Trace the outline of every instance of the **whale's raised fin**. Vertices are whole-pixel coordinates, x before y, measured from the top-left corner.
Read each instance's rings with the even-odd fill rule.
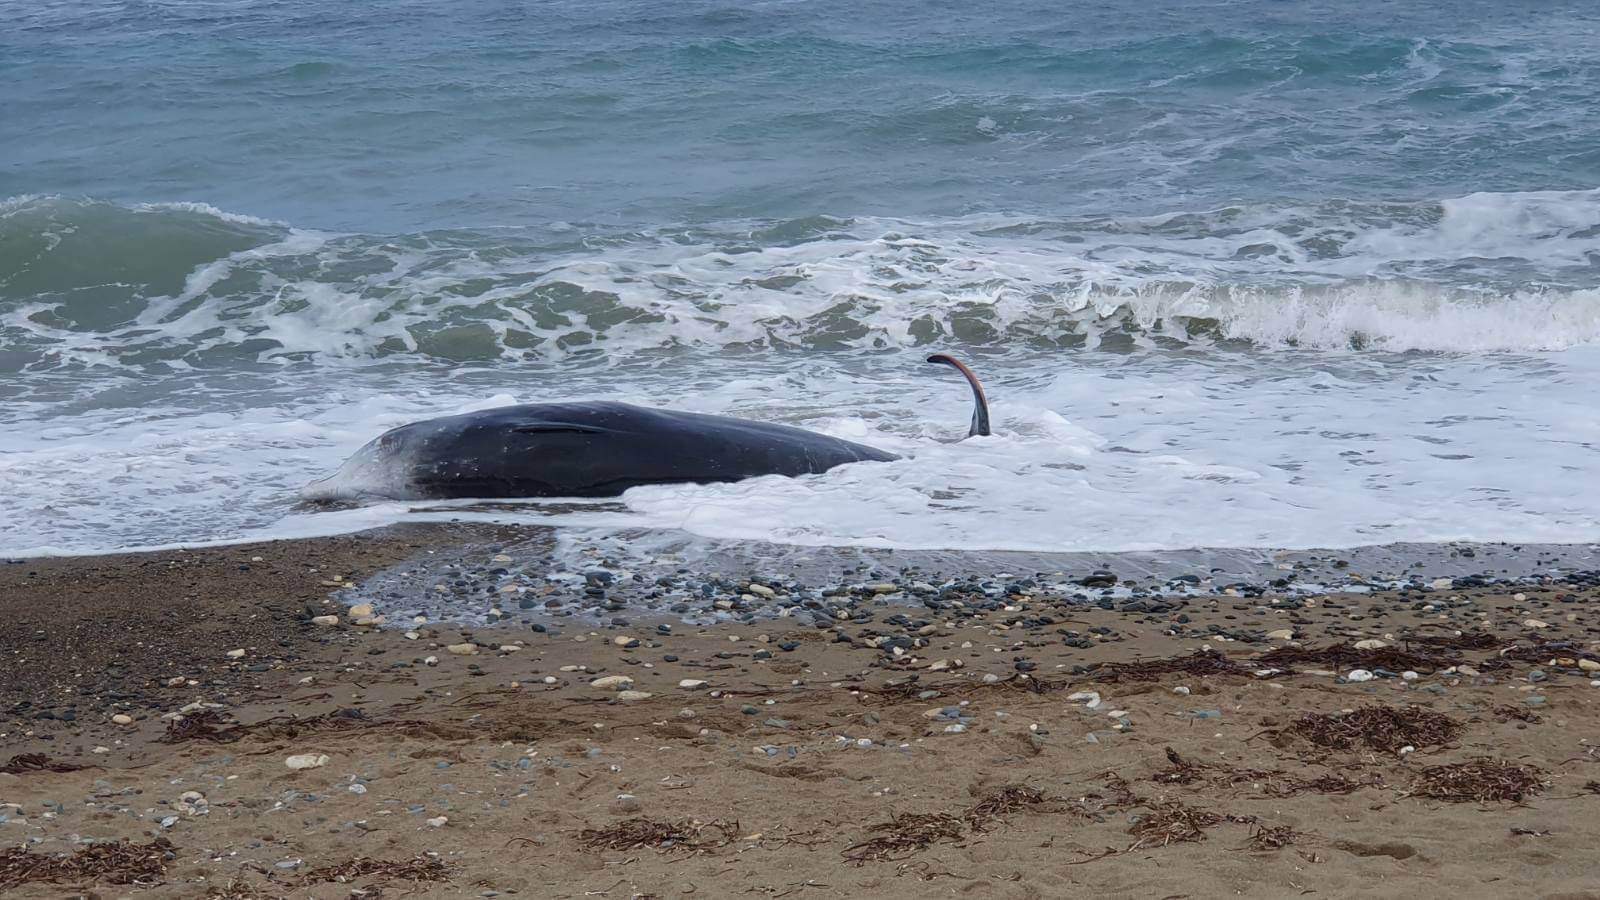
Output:
[[[970,385],[974,398],[975,405],[968,437],[991,435],[988,405],[983,387],[974,372],[962,362],[946,354],[935,354],[927,358],[927,362],[952,366],[964,376]]]
[[[594,434],[601,434],[608,433],[607,429],[591,425],[556,421],[531,421],[515,427],[511,431],[526,434],[559,433]]]

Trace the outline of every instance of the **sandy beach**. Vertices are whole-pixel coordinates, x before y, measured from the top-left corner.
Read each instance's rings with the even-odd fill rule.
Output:
[[[331,539],[105,557],[13,561],[0,567],[0,763],[0,887],[8,896],[335,897],[414,896],[655,897],[1461,896],[1600,897],[1588,850],[1600,839],[1600,722],[1595,592],[1588,575],[1465,588],[1447,580],[1361,595],[1226,589],[1151,602],[1097,601],[1107,587],[1090,573],[1063,573],[1092,584],[1065,596],[1040,577],[979,591],[894,578],[839,586],[828,596],[829,618],[783,602],[797,585],[729,576],[730,596],[761,611],[716,624],[552,613],[546,604],[490,627],[383,620],[385,609],[346,608],[368,578],[463,545],[499,547],[501,536],[481,527],[438,525]]]

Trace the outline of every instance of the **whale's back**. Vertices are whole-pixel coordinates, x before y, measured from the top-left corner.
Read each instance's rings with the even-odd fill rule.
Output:
[[[711,415],[645,408],[619,402],[517,405],[422,421],[394,428],[365,445],[333,475],[306,488],[308,499],[376,497],[419,499],[513,497],[604,497],[646,484],[723,482],[770,474],[793,476],[819,473],[850,462],[893,460],[894,456],[874,448],[789,426]]]

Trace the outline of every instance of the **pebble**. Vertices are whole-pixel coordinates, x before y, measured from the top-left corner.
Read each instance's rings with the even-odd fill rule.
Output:
[[[321,616],[316,616],[311,619],[312,623],[323,626],[335,626],[339,624],[339,617],[336,615],[323,615]]]
[[[1538,619],[1529,618],[1523,622],[1524,626],[1531,629],[1543,629],[1549,627],[1549,623]]]
[[[628,702],[644,700],[651,698],[653,694],[649,692],[632,690],[622,690],[617,693],[617,698],[623,701]]]
[[[1584,671],[1600,671],[1600,662],[1590,659],[1585,658],[1578,660],[1578,667]]]
[[[768,599],[775,597],[776,592],[767,586],[756,583],[751,583],[748,588],[749,592]]]
[[[246,650],[242,648],[227,651],[226,656],[231,659],[238,659],[243,658],[246,654]]]
[[[613,813],[623,814],[640,812],[642,805],[637,796],[626,793],[616,795],[615,801],[611,804]]]
[[[439,828],[445,826],[449,820],[447,816],[440,815],[426,820],[427,825],[434,828]]]
[[[374,614],[374,608],[370,602],[349,607],[348,612],[352,618],[357,618],[370,616]]]
[[[1375,650],[1385,648],[1389,646],[1387,642],[1375,639],[1367,639],[1355,643],[1354,648],[1360,650]]]
[[[697,690],[705,688],[709,682],[698,679],[683,679],[678,682],[678,688],[686,690]]]
[[[1419,678],[1419,674],[1416,671],[1408,670],[1401,673],[1401,678],[1406,681],[1414,681]]]
[[[1280,629],[1267,632],[1266,637],[1270,640],[1281,640],[1285,641],[1292,640],[1294,636],[1293,629]]]
[[[285,759],[285,765],[292,770],[301,770],[321,767],[327,764],[330,759],[326,754],[305,753],[292,755]]]
[[[115,724],[124,726],[131,725],[134,721],[132,717],[125,714],[116,714],[111,717],[111,721]]]
[[[631,688],[634,683],[632,677],[617,675],[612,676],[606,676],[592,680],[589,685],[592,689],[621,691]]]
[[[1069,695],[1067,699],[1070,702],[1083,702],[1085,707],[1092,710],[1098,708],[1102,703],[1101,695],[1097,692],[1093,691],[1080,691]]]
[[[1345,675],[1346,681],[1356,683],[1364,682],[1372,680],[1375,676],[1372,672],[1364,669],[1353,669]]]
[[[479,651],[477,645],[472,643],[461,643],[449,645],[445,648],[447,652],[456,655],[476,655]]]

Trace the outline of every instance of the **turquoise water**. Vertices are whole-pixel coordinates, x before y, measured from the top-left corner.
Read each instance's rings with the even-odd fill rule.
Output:
[[[1146,214],[1284,199],[1427,200],[1472,193],[1591,188],[1600,185],[1600,59],[1592,51],[1600,10],[1587,3],[1196,2],[931,4],[808,2],[543,3],[73,2],[12,5],[0,45],[5,85],[0,196],[61,193],[125,203],[186,200],[316,228],[406,233],[443,227],[587,223],[628,227],[762,217]]]
[[[425,513],[395,507],[322,515],[295,508],[296,492],[385,426],[499,402],[606,397],[793,422],[892,448],[907,461],[804,480],[630,493],[621,506],[576,513],[529,506],[514,515],[597,528],[647,526],[798,543],[1076,550],[1195,546],[1274,547],[1453,538],[1600,541],[1600,500],[1574,488],[1600,473],[1591,384],[1600,364],[1600,10],[1585,3],[1198,3],[917,5],[862,3],[319,4],[247,1],[12,5],[0,44],[0,202],[0,552],[65,551],[333,531]],[[961,390],[918,363],[931,347],[971,356],[991,383],[1001,432],[991,441],[948,444],[966,417]]]

